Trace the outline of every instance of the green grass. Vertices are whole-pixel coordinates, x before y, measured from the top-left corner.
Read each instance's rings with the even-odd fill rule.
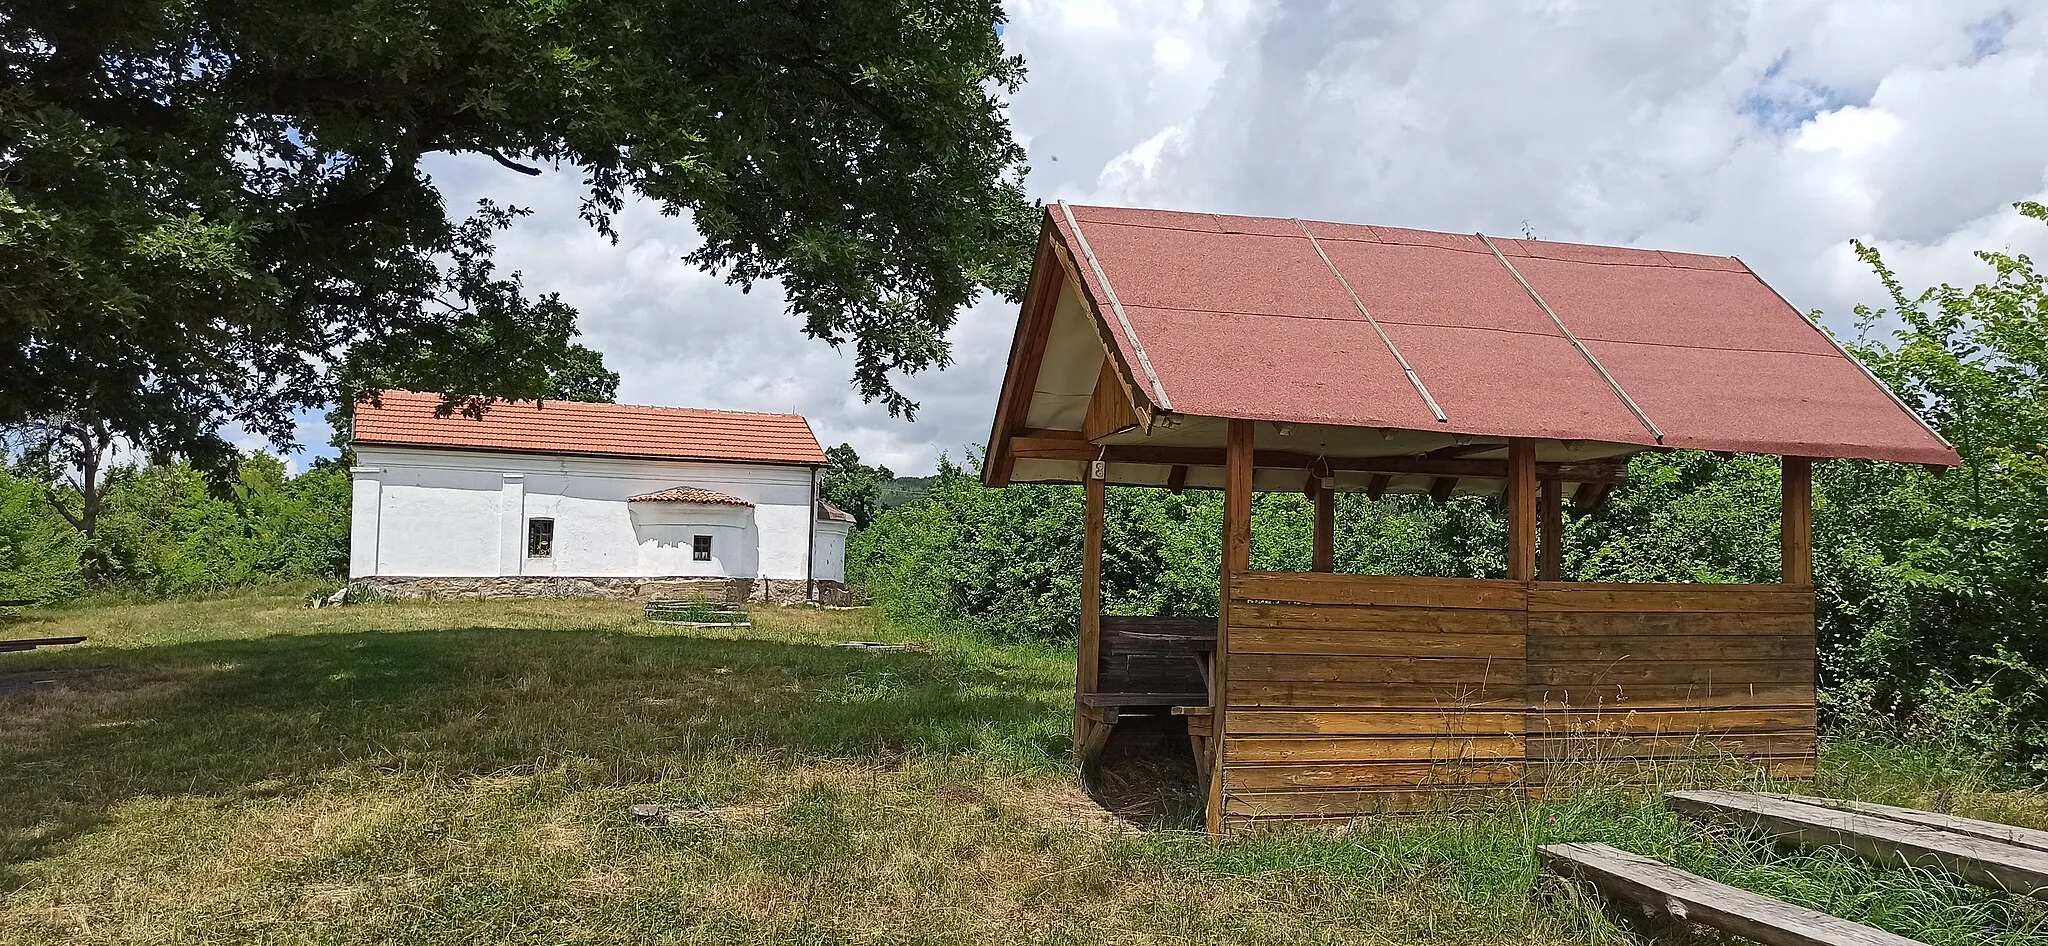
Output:
[[[79,671],[64,687],[0,694],[0,943],[250,943],[1621,943],[1627,939],[1572,890],[1539,880],[1531,849],[1548,840],[1599,840],[1941,945],[2035,943],[2048,933],[2048,914],[2036,901],[1998,896],[1925,872],[1883,869],[1827,854],[1796,854],[1673,819],[1650,794],[1607,789],[1478,817],[1382,820],[1344,837],[1273,831],[1215,848],[1191,831],[1136,828],[1108,816],[1077,789],[1067,756],[1072,651],[905,633],[863,613],[756,609],[752,629],[686,629],[645,623],[636,604],[568,601],[383,603],[315,610],[297,593],[210,601],[98,605],[39,612],[0,628],[0,637],[91,634],[89,645],[0,657],[0,674],[36,667]],[[2048,828],[2048,798],[2006,787],[1969,765],[1867,742],[1830,746],[1813,790],[1952,810]],[[840,640],[917,643],[903,653],[836,648]],[[659,818],[635,819],[631,806],[660,804]]]

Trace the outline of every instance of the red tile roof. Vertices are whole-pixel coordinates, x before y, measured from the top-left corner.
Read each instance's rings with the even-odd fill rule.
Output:
[[[726,494],[710,490],[684,486],[676,486],[653,492],[629,497],[628,502],[674,502],[730,505],[754,508],[754,503]]]
[[[1072,256],[1083,286],[1135,389],[1154,408],[1181,414],[1288,422],[1954,465],[1958,455],[1741,261],[1728,257],[1270,218],[1056,205],[1046,215],[1051,234]]]
[[[734,461],[823,466],[825,455],[804,418],[793,414],[772,414],[564,401],[495,403],[478,419],[457,414],[436,417],[440,395],[387,390],[381,394],[381,406],[366,402],[355,404],[352,439],[359,443],[618,456],[681,460]]]

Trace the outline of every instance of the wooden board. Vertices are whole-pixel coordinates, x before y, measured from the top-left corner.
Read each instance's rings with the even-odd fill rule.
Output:
[[[1812,660],[1701,661],[1695,660],[1645,660],[1630,659],[1608,662],[1530,660],[1527,681],[1531,686],[1620,685],[1639,684],[1725,686],[1777,683],[1813,683],[1816,666]]]
[[[1417,684],[1311,681],[1230,681],[1227,687],[1229,703],[1241,707],[1348,708],[1405,708],[1443,711],[1457,708],[1521,709],[1525,704],[1524,689],[1519,680],[1505,679],[1489,683]]]
[[[1633,758],[1666,760],[1693,757],[1717,757],[1810,755],[1815,751],[1816,739],[1811,731],[1790,731],[1708,735],[1653,735],[1577,736],[1531,735],[1526,738],[1526,753],[1531,760],[1591,760]]]
[[[1775,796],[1806,804],[1817,805],[1897,820],[2048,852],[2048,831],[1895,806],[1857,801],[1793,795]]]
[[[1772,946],[1926,946],[1918,941],[1703,878],[1648,858],[1595,842],[1545,845],[1538,849],[1539,860],[1549,872],[1589,883],[1609,897],[1631,903],[1651,913],[1728,932]]]
[[[1266,709],[1233,707],[1227,715],[1226,735],[1522,735],[1524,718],[1522,713],[1457,710],[1441,712],[1389,710],[1333,711],[1274,711]]]
[[[1629,757],[1609,759],[1527,760],[1525,784],[1532,787],[1553,786],[1583,786],[1609,792],[1618,785],[1643,786],[1668,786],[1674,781],[1692,779],[1696,785],[1709,780],[1725,783],[1726,778],[1766,778],[1776,780],[1805,780],[1814,777],[1817,761],[1813,755],[1762,756],[1693,756],[1666,758]]]
[[[1608,663],[1633,659],[1677,660],[1704,662],[1768,660],[1799,660],[1811,662],[1816,658],[1815,638],[1812,633],[1793,636],[1731,635],[1715,636],[1635,635],[1584,636],[1545,638],[1532,633],[1528,645],[1530,658],[1545,661],[1597,661]]]
[[[1879,863],[1938,867],[1984,885],[2016,893],[2048,894],[2048,852],[1913,823],[1756,793],[1717,791],[1667,792],[1667,804],[1681,812],[1751,827],[1776,838],[1807,846],[1840,845]]]
[[[1622,711],[1626,710],[1688,707],[1703,708],[1798,705],[1811,704],[1815,699],[1815,688],[1811,682],[1799,683],[1765,683],[1718,685],[1706,684],[1660,684],[1545,686],[1529,687],[1528,697],[1534,710],[1566,709]]]
[[[1522,609],[1527,598],[1524,583],[1507,581],[1271,572],[1250,572],[1234,575],[1229,585],[1231,599],[1317,605],[1348,605],[1435,608]]]
[[[1621,635],[1647,636],[1656,635],[1708,636],[1750,635],[1783,636],[1812,635],[1815,623],[1809,613],[1584,611],[1537,611],[1527,614],[1528,631],[1532,638],[1607,637]]]
[[[1516,789],[1491,786],[1441,786],[1423,790],[1412,788],[1381,788],[1229,793],[1223,812],[1234,819],[1348,819],[1363,815],[1409,813],[1427,811],[1490,810],[1517,803],[1522,794]]]
[[[1613,712],[1579,712],[1531,713],[1527,718],[1529,735],[1586,733],[1668,735],[1709,734],[1746,732],[1812,731],[1816,724],[1816,708],[1809,706],[1726,709],[1632,710]]]
[[[1522,658],[1526,644],[1525,636],[1518,634],[1447,634],[1427,632],[1322,630],[1238,626],[1233,628],[1232,654],[1292,654],[1382,656],[1423,656],[1501,658]]]
[[[1520,760],[1524,754],[1524,740],[1517,736],[1460,736],[1303,737],[1268,737],[1243,739],[1233,746],[1233,761],[1248,763],[1297,763],[1320,762],[1464,760]]]
[[[1372,786],[1417,787],[1517,784],[1524,773],[1520,761],[1436,761],[1432,760],[1259,765],[1231,764],[1225,768],[1224,782],[1227,792],[1255,791],[1297,788],[1355,788]]]
[[[1245,654],[1233,657],[1229,682],[1258,681],[1425,684],[1520,684],[1524,674],[1523,660],[1510,658],[1380,657]]]
[[[1528,611],[1703,612],[1771,613],[1812,615],[1815,607],[1811,588],[1781,585],[1746,585],[1565,583],[1535,582],[1528,594]]]
[[[1527,622],[1521,610],[1374,606],[1268,604],[1240,604],[1234,614],[1235,626],[1323,630],[1417,632],[1439,634],[1524,635]]]

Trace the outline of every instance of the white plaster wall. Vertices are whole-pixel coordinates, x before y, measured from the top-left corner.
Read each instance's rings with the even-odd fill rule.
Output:
[[[822,520],[817,523],[814,547],[815,562],[814,580],[843,582],[845,570],[845,548],[852,524],[838,521]]]
[[[808,467],[622,459],[358,445],[353,514],[351,576],[473,577],[499,575],[556,575],[566,577],[641,577],[695,575],[802,580],[805,575],[810,529],[812,470]],[[628,497],[679,485],[714,490],[755,503],[754,508],[676,503],[627,503]],[[526,520],[538,517],[555,519],[554,556],[543,559],[525,557]],[[691,561],[689,536],[714,534],[713,563]]]

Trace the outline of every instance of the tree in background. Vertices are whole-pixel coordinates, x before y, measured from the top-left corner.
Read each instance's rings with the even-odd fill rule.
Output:
[[[843,443],[826,451],[827,463],[820,480],[820,494],[824,500],[854,516],[857,528],[868,528],[879,511],[884,488],[894,480],[894,474],[886,466],[863,466],[855,448]]]
[[[80,574],[85,583],[94,583],[105,569],[96,541],[104,499],[106,465],[116,447],[112,433],[105,424],[93,419],[73,415],[39,418],[0,429],[0,443],[13,458],[18,482],[38,493],[47,507],[77,532],[81,540],[76,546]]]
[[[855,348],[858,389],[899,412],[916,407],[891,387],[890,374],[945,364],[947,329],[983,286],[1016,292],[1028,263],[1033,213],[1018,184],[1023,152],[1011,139],[1000,100],[1023,76],[993,30],[1003,15],[995,0],[819,0],[794,4],[596,0],[328,4],[304,0],[214,2],[18,0],[0,18],[0,378],[0,424],[83,416],[149,455],[178,455],[216,473],[233,466],[228,424],[288,446],[296,412],[349,398],[348,372],[370,376],[422,351],[438,360],[431,390],[461,398],[548,397],[555,373],[575,361],[572,311],[555,298],[529,299],[517,277],[492,274],[491,243],[518,211],[486,203],[468,218],[451,217],[425,160],[431,154],[480,154],[523,176],[568,166],[587,186],[581,216],[607,236],[628,199],[647,197],[668,214],[688,214],[705,242],[686,258],[744,287],[774,279],[811,336]]]

